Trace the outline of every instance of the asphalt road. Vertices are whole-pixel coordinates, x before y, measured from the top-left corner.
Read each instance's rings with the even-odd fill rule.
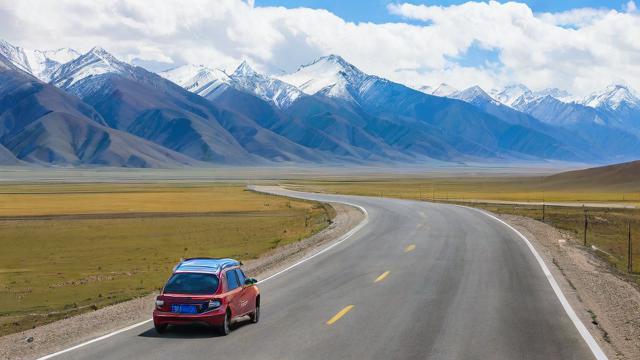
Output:
[[[365,207],[369,222],[350,238],[320,255],[259,285],[262,292],[261,323],[238,322],[229,336],[223,338],[201,327],[175,328],[165,335],[157,335],[150,323],[60,355],[55,359],[412,359],[593,359],[594,355],[567,314],[525,242],[503,224],[475,210],[449,205],[379,198],[296,193],[301,197],[325,201],[345,201]]]

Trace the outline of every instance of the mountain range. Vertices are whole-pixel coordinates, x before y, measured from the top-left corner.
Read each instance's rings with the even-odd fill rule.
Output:
[[[97,46],[83,55],[69,48],[50,51],[27,50],[0,40],[0,163],[13,165],[161,167],[227,165],[322,164],[415,164],[434,163],[558,161],[603,163],[637,158],[640,153],[640,102],[634,90],[621,85],[612,86],[583,100],[574,99],[566,92],[556,89],[534,92],[520,84],[487,93],[478,86],[459,91],[445,84],[415,89],[363,72],[337,55],[324,56],[289,73],[272,76],[255,71],[246,61],[230,72],[201,65],[186,65],[157,74],[129,64]]]

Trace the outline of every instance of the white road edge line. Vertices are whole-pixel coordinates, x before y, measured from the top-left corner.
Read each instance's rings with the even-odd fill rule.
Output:
[[[85,342],[63,350],[41,357],[36,360],[42,360],[49,359],[67,352],[83,347],[92,343],[100,341],[129,330],[135,328],[153,320],[151,318],[135,324],[129,326],[107,334],[102,336]]]
[[[266,278],[259,281],[258,284],[265,282],[293,268],[298,266],[303,263],[337,246],[348,239],[368,223],[368,213],[364,207],[354,204],[342,201],[331,201],[355,207],[361,210],[364,214],[365,218],[355,227],[341,237],[331,245],[303,259],[280,271]]]
[[[485,211],[475,208],[459,205],[458,206],[477,211],[496,220],[517,234],[526,244],[536,259],[551,286],[567,314],[597,360],[609,360],[597,342],[579,318],[563,293],[560,287],[543,260],[530,241],[521,233],[509,224],[495,216]]]
[[[348,239],[368,223],[368,213],[364,207],[354,204],[342,201],[331,201],[333,202],[340,203],[358,208],[364,213],[364,218],[358,225],[342,236],[335,242],[331,245],[319,251],[268,277],[259,281],[258,284],[262,283],[298,266],[303,263],[335,247]],[[151,318],[115,331],[99,337],[74,346],[48,355],[39,358],[36,360],[45,360],[77,349],[85,346],[114,336],[145,324],[154,320]]]

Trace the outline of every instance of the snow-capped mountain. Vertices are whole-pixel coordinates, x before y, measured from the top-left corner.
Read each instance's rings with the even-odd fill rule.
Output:
[[[68,88],[80,81],[89,77],[109,73],[121,74],[132,73],[133,66],[119,60],[105,50],[99,47],[94,47],[90,51],[74,60],[63,65],[54,72],[51,76],[51,83],[62,88]]]
[[[441,83],[439,86],[434,89],[431,93],[431,95],[445,97],[447,97],[456,92],[459,90],[452,86],[445,83]]]
[[[159,75],[173,82],[187,90],[201,96],[206,97],[224,89],[230,84],[231,80],[229,76],[222,70],[209,68],[203,65],[194,65],[188,64],[159,73]]]
[[[572,95],[566,91],[556,88],[549,88],[538,91],[533,91],[523,84],[511,84],[500,90],[493,89],[490,93],[493,98],[503,104],[510,107],[523,112],[527,112],[527,110],[531,105],[533,103],[539,104],[543,98],[550,97],[561,102],[568,103],[574,100],[573,99]]]
[[[477,103],[481,102],[485,103],[487,102],[499,105],[500,103],[494,99],[486,92],[482,88],[478,86],[473,86],[461,91],[457,91],[447,96],[447,97],[456,99],[460,100],[477,105]]]
[[[15,66],[19,68],[19,69],[28,73],[32,73],[25,52],[23,48],[17,47],[3,40],[0,40],[0,53]]]
[[[49,165],[80,166],[89,164],[97,166],[150,167],[167,167],[196,165],[197,161],[191,158],[169,150],[164,147],[108,126],[101,115],[96,109],[78,98],[50,84],[45,83],[16,66],[0,53],[0,134],[0,163],[11,164],[16,162]]]
[[[342,57],[335,55],[330,55],[322,57],[309,64],[301,66],[296,72],[289,74],[278,76],[279,79],[287,83],[295,86],[303,92],[310,95],[319,94],[329,97],[337,98],[349,101],[357,102],[358,95],[379,78],[367,75],[351,64],[345,61]]]
[[[0,75],[15,82],[1,81],[0,102],[17,113],[14,117],[0,117],[0,136],[12,120],[29,117],[32,107],[13,107],[9,100],[20,82],[43,90],[30,102],[45,104],[42,124],[51,129],[37,142],[17,131],[9,142],[0,137],[0,162],[24,160],[29,162],[70,164],[101,163],[119,166],[163,166],[167,164],[215,163],[230,164],[270,164],[274,162],[417,163],[432,161],[474,161],[533,160],[602,161],[619,157],[637,157],[640,151],[640,125],[636,134],[630,124],[640,117],[630,106],[640,103],[633,90],[616,87],[594,98],[616,112],[606,111],[571,102],[569,93],[556,89],[533,91],[521,84],[488,93],[477,85],[460,91],[446,84],[414,89],[377,76],[366,74],[337,55],[321,57],[290,74],[274,76],[258,73],[245,61],[231,73],[199,65],[187,65],[157,74],[124,62],[98,47],[80,56],[64,49],[30,53],[0,41]],[[98,157],[86,156],[102,151],[107,137],[111,141],[109,151]],[[44,84],[25,72],[52,78],[50,84]],[[29,136],[37,136],[41,130],[33,129]],[[91,143],[90,151],[85,151],[85,143]],[[49,152],[35,150],[34,144]],[[53,95],[60,103],[51,103]]]
[[[72,49],[66,48],[62,48],[54,50],[30,50],[15,46],[3,40],[0,40],[0,52],[16,66],[22,70],[35,76],[39,79],[46,82],[50,81],[52,74],[62,65],[79,57],[79,53]]]
[[[246,61],[243,61],[230,76],[232,86],[237,89],[251,93],[273,104],[279,108],[287,108],[300,97],[305,95],[301,90],[294,86],[278,79],[265,75],[257,73]]]
[[[512,111],[500,117],[506,120],[519,117],[517,113],[527,114],[544,123],[555,126],[573,126],[579,123],[605,125],[607,117],[599,113],[593,108],[574,102],[572,95],[566,91],[555,88],[551,88],[538,91],[533,91],[521,83],[508,86],[501,90],[491,90],[491,96],[478,87],[472,87],[463,91],[454,93],[449,96],[475,105],[490,113],[497,114],[496,109],[487,108],[486,104],[506,106]],[[501,113],[506,112],[502,109]]]
[[[31,73],[41,80],[46,82],[50,81],[52,74],[64,64],[74,60],[81,55],[73,49],[61,48],[61,49],[41,51],[42,50],[34,50],[26,53],[29,65],[31,69]]]
[[[501,103],[508,106],[513,107],[517,103],[522,103],[529,99],[533,96],[532,92],[529,88],[522,84],[514,84],[508,86],[501,90],[493,90],[491,95],[495,99]]]
[[[574,96],[570,93],[568,91],[556,88],[549,88],[542,90],[533,92],[534,97],[537,98],[548,96],[550,96],[561,101],[566,102],[571,102],[574,100]]]
[[[612,84],[603,90],[592,93],[581,102],[583,105],[598,109],[614,110],[614,111],[624,105],[631,108],[639,107],[640,103],[640,99],[638,93],[634,90],[627,86],[618,84]]]
[[[431,95],[443,97],[449,97],[453,94],[459,92],[459,90],[452,86],[445,83],[442,83],[437,86],[424,85],[414,88],[417,90],[426,94]]]
[[[299,98],[305,94],[296,87],[273,77],[258,73],[244,60],[231,75],[219,69],[212,69],[202,65],[186,65],[158,74],[189,91],[211,100],[224,92],[229,87],[254,95],[280,108],[285,108],[289,106]]]

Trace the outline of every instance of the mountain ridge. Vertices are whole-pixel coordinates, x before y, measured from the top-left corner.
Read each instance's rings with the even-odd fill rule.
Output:
[[[96,115],[88,116],[96,125],[141,139],[168,151],[179,164],[188,159],[200,164],[261,165],[289,163],[330,164],[334,163],[357,164],[508,161],[603,161],[637,156],[636,147],[640,142],[632,129],[625,129],[624,124],[635,124],[636,115],[633,101],[623,101],[614,109],[593,109],[575,102],[562,102],[569,95],[557,88],[534,92],[522,85],[514,86],[508,94],[506,90],[488,92],[476,85],[461,91],[443,83],[435,89],[426,87],[416,90],[383,78],[365,73],[338,55],[323,56],[300,67],[292,73],[273,76],[257,72],[245,60],[231,73],[203,65],[186,65],[156,74],[122,61],[100,47],[95,48],[57,67],[51,76],[51,83],[78,99],[74,106],[93,109]],[[27,74],[32,69],[21,70],[13,61],[1,66]],[[606,144],[614,137],[619,139],[617,146]],[[499,93],[509,106],[495,99]],[[18,145],[12,142],[9,151],[15,151]],[[623,109],[627,118],[617,117]]]
[[[16,158],[23,162],[47,165],[72,166],[94,165],[102,166],[139,167],[164,167],[197,166],[198,162],[162,147],[140,139],[130,134],[108,127],[99,113],[94,109],[77,98],[20,70],[15,69],[10,66],[0,67],[0,144]],[[9,62],[4,56],[0,54],[0,63]],[[9,162],[16,162],[9,158]],[[5,159],[7,154],[3,151]]]

